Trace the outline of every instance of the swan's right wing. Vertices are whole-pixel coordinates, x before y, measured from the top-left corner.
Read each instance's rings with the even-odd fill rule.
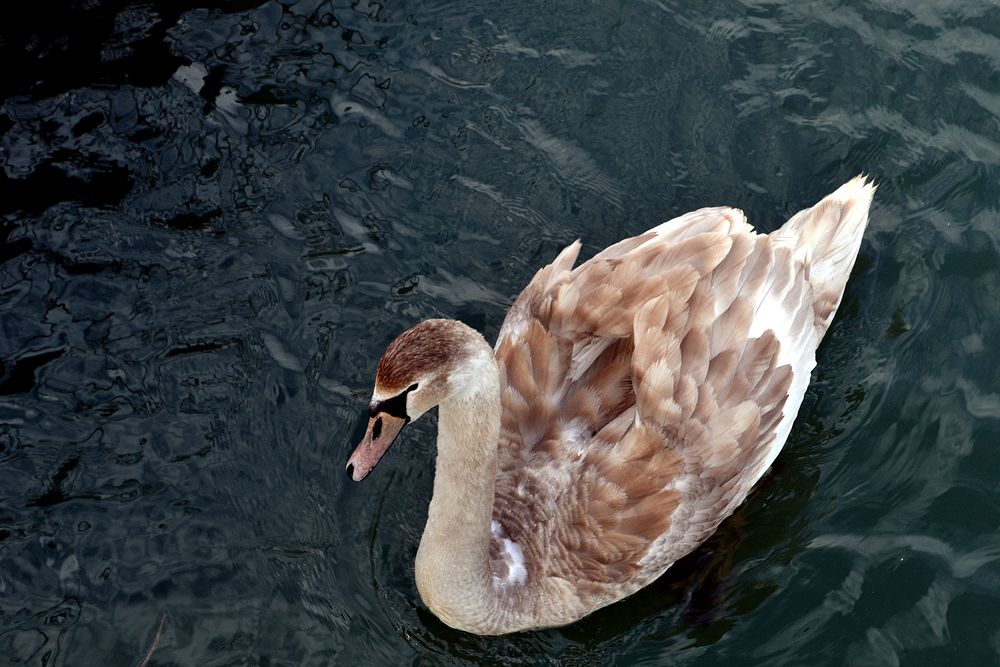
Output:
[[[494,515],[505,535],[522,552],[527,582],[565,582],[580,608],[598,608],[639,589],[704,540],[739,505],[779,452],[803,396],[818,339],[812,308],[812,291],[802,263],[786,248],[750,231],[738,210],[710,209],[689,214],[682,226],[675,221],[609,249],[574,270],[572,266],[580,246],[574,244],[538,274],[511,309],[495,350],[504,382],[500,462]]]
[[[794,225],[773,237],[755,234],[739,211],[723,208],[698,210],[610,248],[573,270],[580,244],[573,244],[533,279],[509,312],[495,349],[504,382],[500,461],[494,515],[507,540],[518,547],[527,586],[512,592],[512,601],[534,589],[541,626],[566,622],[638,590],[707,538],[742,501],[781,450],[803,398],[815,360],[815,350],[842,293],[844,277],[815,286],[809,275],[814,257],[828,255],[849,272],[848,251],[856,253],[872,190],[862,182],[840,190],[811,211],[833,223],[837,210],[845,233],[820,234],[824,222],[809,226],[816,238],[831,236],[831,249],[804,250],[790,240],[806,236]],[[857,194],[858,202],[838,203],[844,192]]]

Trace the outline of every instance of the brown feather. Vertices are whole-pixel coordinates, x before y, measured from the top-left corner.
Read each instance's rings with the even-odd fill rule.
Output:
[[[781,444],[776,439],[795,375],[789,355],[815,345],[817,328],[826,326],[840,299],[840,291],[812,290],[808,263],[795,256],[793,244],[754,233],[739,210],[715,208],[695,212],[612,246],[573,269],[581,244],[571,244],[548,266],[538,271],[508,312],[495,351],[504,388],[494,518],[524,552],[529,592],[567,584],[586,609],[605,604],[641,587],[703,540],[742,500]],[[379,368],[379,383],[395,387],[401,351]],[[408,362],[428,364],[441,357],[435,350],[421,349]],[[504,577],[506,565],[494,544],[495,576]],[[777,335],[778,323],[762,322],[764,313],[788,315]]]
[[[539,273],[513,306],[496,350],[505,384],[502,432],[501,475],[497,483],[497,518],[530,559],[545,555],[546,571],[538,575],[570,579],[581,595],[606,595],[609,586],[634,579],[653,541],[666,534],[677,509],[697,500],[690,493],[669,490],[671,481],[693,466],[714,466],[730,480],[754,450],[762,417],[752,400],[720,408],[733,387],[754,387],[762,396],[772,374],[778,345],[772,334],[747,344],[746,335],[754,303],[737,295],[749,278],[745,270],[749,261],[767,267],[770,247],[750,235],[734,241],[702,222],[706,229],[664,249],[649,235],[612,248],[577,269],[570,270],[569,251]],[[541,517],[526,520],[527,502],[552,508],[560,520],[554,524]],[[574,486],[552,489],[552,468],[564,466]],[[573,367],[573,359],[586,356],[590,367]],[[563,393],[558,405],[541,398]],[[703,440],[717,430],[713,446]]]

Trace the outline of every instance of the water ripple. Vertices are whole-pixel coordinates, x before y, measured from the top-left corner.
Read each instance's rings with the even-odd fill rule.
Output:
[[[946,662],[984,664],[996,656],[1000,597],[996,594],[1000,409],[994,373],[1000,312],[1000,98],[994,93],[1000,50],[997,7],[972,1],[787,4],[753,0],[723,6],[670,2],[476,6],[446,2],[156,2],[79,2],[62,14],[26,4],[34,19],[5,30],[0,45],[9,76],[0,87],[0,577],[0,654],[24,664],[137,664],[162,618],[167,618],[154,660],[179,664],[263,663],[781,664]],[[785,454],[743,507],[701,548],[646,590],[567,629],[481,639],[452,631],[425,610],[413,585],[412,564],[432,484],[434,424],[419,422],[364,487],[347,484],[342,463],[363,428],[372,373],[383,348],[404,327],[431,316],[458,317],[494,336],[508,305],[535,271],[578,237],[586,255],[688,209],[721,204],[740,206],[765,231],[861,170],[880,181],[869,233]]]

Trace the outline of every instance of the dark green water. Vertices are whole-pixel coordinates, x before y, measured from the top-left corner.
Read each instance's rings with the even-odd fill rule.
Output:
[[[154,662],[161,665],[438,664],[920,665],[1000,663],[1000,354],[1000,10],[985,2],[455,2],[365,3],[80,0],[61,4],[26,3],[0,27],[0,242],[0,663],[16,665],[136,665],[167,615]],[[362,486],[348,482],[342,467],[361,431],[375,365],[386,344],[404,328],[432,315],[460,318],[494,336],[513,295],[566,243],[583,237],[587,254],[697,206],[731,204],[766,231],[863,170],[880,182],[866,243],[786,450],[750,499],[705,545],[645,591],[568,628],[497,639],[474,638],[448,629],[424,609],[415,590],[411,568],[432,484],[433,420],[420,421]]]

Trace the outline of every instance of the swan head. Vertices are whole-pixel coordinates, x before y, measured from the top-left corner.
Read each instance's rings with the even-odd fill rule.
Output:
[[[436,319],[425,321],[402,333],[388,346],[378,365],[372,398],[368,406],[369,422],[365,434],[348,461],[347,472],[355,481],[363,480],[376,465],[405,426],[450,397],[466,390],[469,376],[468,360],[475,359],[482,339],[477,332],[458,321]]]

